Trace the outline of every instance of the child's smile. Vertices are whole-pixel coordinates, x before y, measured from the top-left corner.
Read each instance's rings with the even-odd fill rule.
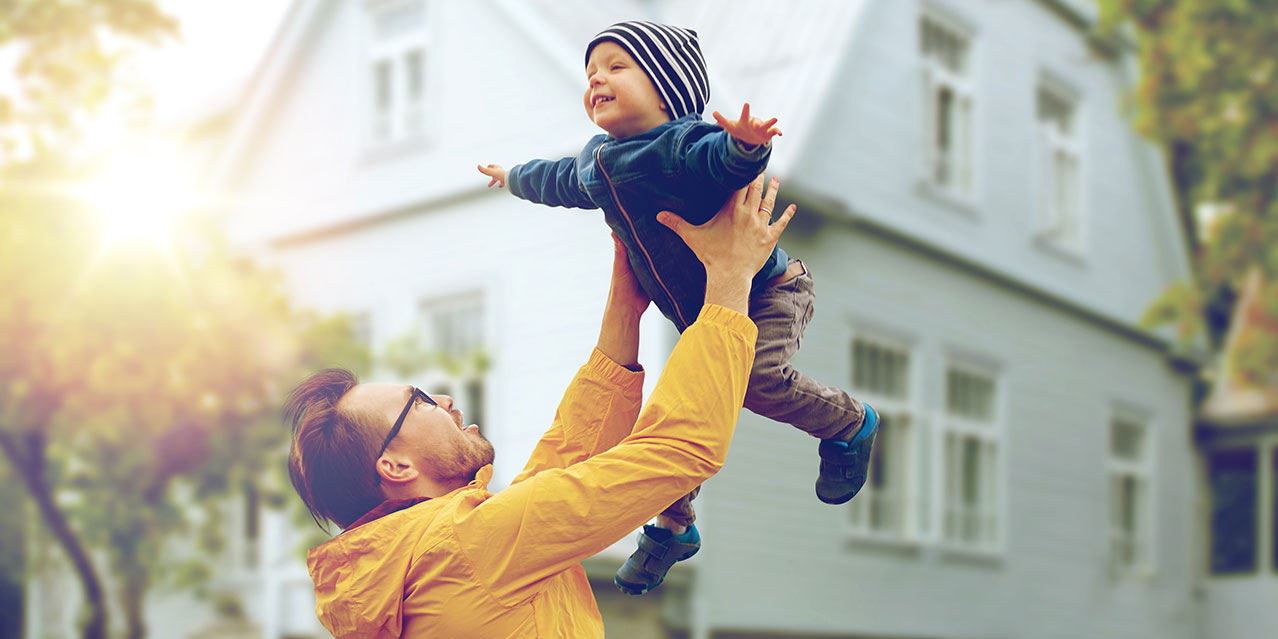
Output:
[[[589,85],[583,97],[584,105],[591,120],[615,138],[624,138],[644,132],[670,120],[669,111],[661,100],[652,81],[631,55],[615,42],[607,41],[598,44],[591,51],[586,70]]]

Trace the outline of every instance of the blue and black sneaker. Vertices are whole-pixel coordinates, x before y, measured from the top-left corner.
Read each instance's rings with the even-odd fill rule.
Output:
[[[878,431],[879,417],[870,405],[864,403],[865,415],[862,427],[849,442],[832,439],[821,440],[819,446],[820,465],[816,488],[818,499],[829,504],[843,504],[853,498],[865,484],[873,444]]]
[[[674,563],[691,557],[700,549],[700,537],[695,525],[689,525],[684,533],[676,536],[670,530],[652,525],[645,525],[638,537],[638,549],[632,554],[618,571],[613,582],[622,592],[632,595],[641,595],[659,586]]]

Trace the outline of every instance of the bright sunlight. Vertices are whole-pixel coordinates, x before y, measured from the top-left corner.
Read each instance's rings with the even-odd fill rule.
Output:
[[[167,247],[174,222],[190,203],[189,193],[172,160],[158,155],[130,155],[115,159],[86,189],[85,196],[103,217],[104,247],[114,247],[124,244],[145,244],[163,248]]]

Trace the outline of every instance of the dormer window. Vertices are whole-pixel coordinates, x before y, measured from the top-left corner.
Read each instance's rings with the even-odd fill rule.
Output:
[[[374,146],[411,141],[423,137],[425,125],[424,103],[426,83],[425,66],[429,45],[425,6],[421,0],[387,0],[368,3],[369,29],[368,61],[370,118],[369,139]]]
[[[1043,83],[1037,91],[1037,117],[1040,134],[1040,217],[1039,232],[1042,237],[1066,248],[1077,250],[1081,248],[1083,231],[1082,214],[1081,146],[1076,101],[1071,94],[1050,83]]]
[[[927,182],[939,190],[961,201],[970,201],[974,194],[973,146],[974,90],[970,32],[956,21],[930,10],[922,15],[919,26],[919,42],[924,91],[924,175]]]

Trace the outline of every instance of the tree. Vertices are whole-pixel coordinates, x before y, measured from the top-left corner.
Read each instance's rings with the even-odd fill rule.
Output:
[[[176,35],[178,26],[149,0],[0,0],[0,60],[16,59],[11,82],[0,85],[0,291],[0,458],[37,509],[42,524],[66,555],[84,593],[83,637],[106,639],[109,596],[115,593],[129,639],[145,636],[141,603],[152,584],[199,577],[198,566],[166,564],[163,542],[177,533],[216,542],[215,535],[192,535],[199,508],[214,505],[213,497],[255,486],[264,469],[282,462],[281,448],[287,436],[278,418],[277,402],[301,370],[336,364],[358,368],[367,364],[367,354],[351,340],[349,326],[339,318],[319,318],[290,307],[274,277],[229,250],[209,228],[187,228],[173,250],[103,250],[99,217],[72,187],[88,178],[86,160],[96,145],[90,124],[116,100],[144,97],[119,91],[117,72],[138,48]]]
[[[177,23],[157,8],[152,0],[0,0],[0,48],[17,56],[11,75],[14,83],[0,88],[0,159],[18,152],[35,152],[55,146],[83,134],[86,124],[96,110],[115,96],[116,70],[139,45],[155,44],[178,34]]]
[[[1134,29],[1142,75],[1133,97],[1138,129],[1162,144],[1167,151],[1182,217],[1186,220],[1194,250],[1196,281],[1176,284],[1151,307],[1145,319],[1148,326],[1174,322],[1184,343],[1204,336],[1218,349],[1230,322],[1234,298],[1248,272],[1260,271],[1266,284],[1263,308],[1246,325],[1244,356],[1229,363],[1244,382],[1253,384],[1278,383],[1278,222],[1278,0],[1101,0],[1103,28],[1111,33],[1122,28]],[[1214,212],[1200,234],[1194,225],[1204,211]]]
[[[121,599],[129,639],[145,636],[141,604],[151,583],[174,576],[165,561],[164,541],[174,534],[190,534],[195,509],[261,478],[268,464],[280,463],[287,432],[280,423],[278,402],[301,370],[335,364],[366,368],[367,356],[351,339],[349,326],[337,319],[312,317],[291,308],[275,279],[199,231],[185,238],[183,250],[103,249],[98,219],[88,205],[60,190],[12,185],[54,184],[76,175],[74,168],[49,163],[9,168],[0,199],[0,288],[6,291],[0,313],[0,448],[80,578],[89,610],[84,637],[98,639],[107,636],[105,590],[89,549],[104,550]]]

